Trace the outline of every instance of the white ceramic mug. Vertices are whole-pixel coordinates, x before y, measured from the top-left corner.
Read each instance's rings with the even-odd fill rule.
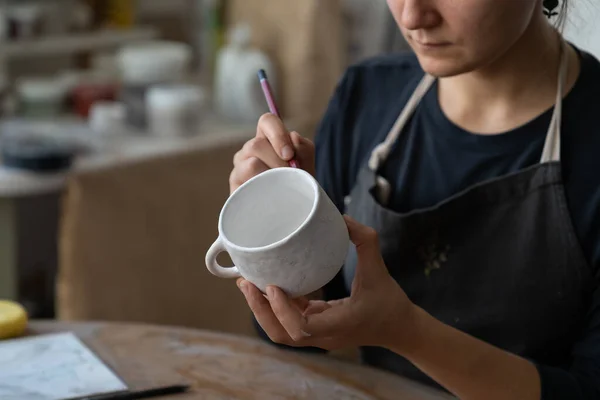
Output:
[[[265,172],[251,179],[238,188],[229,198],[221,211],[218,225],[219,237],[206,254],[206,266],[211,273],[221,278],[235,278],[242,277],[251,282],[264,292],[268,285],[275,285],[292,297],[304,296],[321,288],[335,277],[345,261],[350,243],[347,227],[343,217],[328,196],[309,173],[297,168],[276,168]],[[216,257],[223,252],[228,252],[235,266],[226,268],[218,264]]]

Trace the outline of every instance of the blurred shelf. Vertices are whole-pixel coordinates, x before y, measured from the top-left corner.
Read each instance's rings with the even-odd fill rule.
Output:
[[[36,196],[63,190],[71,175],[119,167],[161,157],[188,152],[200,148],[209,149],[235,145],[241,147],[244,142],[254,136],[256,131],[256,122],[245,123],[224,120],[211,113],[207,113],[196,134],[186,137],[161,137],[138,131],[124,132],[122,136],[114,136],[110,138],[103,138],[88,129],[86,122],[78,118],[69,116],[47,120],[32,121],[16,119],[0,119],[0,131],[33,131],[38,135],[57,139],[68,140],[72,143],[88,147],[92,152],[77,157],[71,170],[57,173],[38,173],[7,167],[0,162],[0,199]]]
[[[155,39],[160,35],[157,29],[146,27],[141,27],[123,31],[115,30],[106,30],[88,33],[82,33],[60,36],[43,38],[36,40],[6,41],[0,45],[0,54],[7,58],[28,58],[48,55],[71,54],[86,51],[90,51],[119,46],[131,42]]]

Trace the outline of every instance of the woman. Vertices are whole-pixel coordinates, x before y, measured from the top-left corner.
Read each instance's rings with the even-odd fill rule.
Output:
[[[328,349],[360,345],[364,362],[414,378],[434,381],[462,399],[600,399],[600,292],[597,285],[600,254],[600,62],[566,42],[544,16],[552,12],[556,2],[539,0],[506,1],[488,0],[387,0],[392,13],[415,54],[378,58],[348,69],[317,132],[316,153],[310,141],[295,133],[288,133],[280,120],[269,114],[260,120],[257,135],[236,155],[231,180],[232,191],[253,176],[297,156],[302,167],[313,173],[347,218],[349,232],[357,250],[350,254],[342,273],[324,289],[328,302],[287,298],[279,288],[269,287],[266,298],[247,280],[238,282],[260,326],[274,342],[289,346]]]

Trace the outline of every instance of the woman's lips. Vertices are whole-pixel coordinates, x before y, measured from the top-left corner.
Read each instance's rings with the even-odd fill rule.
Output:
[[[417,40],[413,38],[410,38],[413,43],[419,48],[427,51],[438,50],[446,48],[450,46],[451,44],[450,42],[432,41],[423,41]]]

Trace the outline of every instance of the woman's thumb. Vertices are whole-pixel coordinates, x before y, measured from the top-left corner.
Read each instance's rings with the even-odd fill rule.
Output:
[[[359,267],[376,268],[383,265],[383,261],[380,250],[377,232],[371,228],[363,225],[348,216],[344,216],[348,229],[351,241],[355,245]]]

